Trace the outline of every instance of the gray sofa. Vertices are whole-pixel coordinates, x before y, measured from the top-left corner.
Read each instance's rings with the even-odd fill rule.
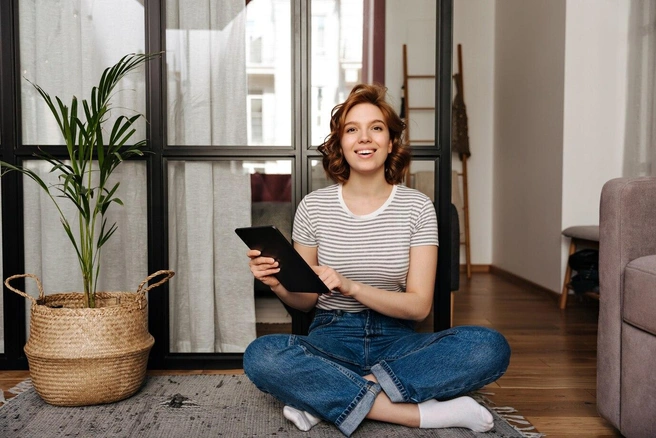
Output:
[[[600,304],[598,334],[597,406],[600,415],[612,423],[627,438],[656,437],[656,334],[656,177],[638,178],[620,178],[609,181],[603,187],[600,206]]]

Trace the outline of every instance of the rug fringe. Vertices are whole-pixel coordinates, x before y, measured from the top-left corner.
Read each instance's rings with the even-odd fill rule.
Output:
[[[530,422],[520,415],[511,415],[518,412],[515,408],[507,406],[499,407],[496,404],[490,397],[494,397],[495,393],[487,390],[478,390],[468,394],[478,402],[483,404],[504,419],[516,430],[523,434],[524,437],[529,438],[542,438],[546,436],[545,434],[538,432],[532,432],[536,429]]]
[[[546,436],[545,434],[538,432],[533,432],[535,428],[523,415],[514,415],[517,411],[516,409],[508,406],[502,407],[489,407],[493,410],[501,417],[507,421],[512,427],[522,433],[527,438],[542,438]]]
[[[20,382],[15,386],[6,391],[17,396],[22,393],[32,388],[31,379],[27,379]],[[4,396],[4,392],[0,391],[0,408],[1,408],[11,401],[14,397],[7,400]]]

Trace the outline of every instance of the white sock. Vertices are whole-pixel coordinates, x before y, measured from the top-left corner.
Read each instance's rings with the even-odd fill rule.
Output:
[[[458,398],[441,402],[433,399],[418,404],[420,415],[420,428],[436,428],[459,427],[468,428],[476,432],[485,432],[491,430],[494,424],[494,420],[492,414],[484,407],[468,396],[463,396]]]
[[[302,431],[309,431],[312,427],[321,422],[321,419],[316,417],[309,413],[304,411],[301,411],[289,406],[284,406],[283,410],[283,414],[285,418],[292,422],[296,427]]]

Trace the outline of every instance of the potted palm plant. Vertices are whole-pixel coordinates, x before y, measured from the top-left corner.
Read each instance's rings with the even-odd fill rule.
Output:
[[[170,271],[159,271],[149,276],[138,287],[136,292],[97,292],[97,282],[101,264],[101,250],[117,229],[117,223],[109,225],[105,215],[112,204],[124,205],[116,195],[120,183],[109,181],[114,170],[128,157],[143,155],[146,139],[129,143],[136,130],[134,125],[143,115],[138,113],[129,116],[121,115],[108,128],[112,97],[120,80],[148,61],[161,54],[129,54],[104,71],[98,85],[91,89],[90,101],[82,100],[80,109],[77,97],[73,97],[69,107],[58,97],[53,98],[38,85],[31,82],[52,113],[62,134],[68,154],[64,160],[42,150],[35,155],[51,164],[50,171],[58,174],[58,183],[49,185],[35,172],[25,167],[0,162],[3,172],[18,171],[31,179],[45,191],[56,207],[63,227],[76,253],[81,275],[83,292],[60,293],[45,295],[39,278],[32,274],[15,275],[6,279],[5,286],[31,301],[30,335],[25,347],[33,385],[41,397],[51,404],[72,406],[112,402],[128,397],[138,390],[145,377],[148,354],[154,342],[147,329],[147,292],[165,282],[174,274]],[[36,281],[39,292],[38,300],[13,286],[10,282],[20,278],[31,278]],[[74,217],[67,217],[59,202],[71,202],[75,207]],[[156,278],[160,281],[147,286],[148,282]]]

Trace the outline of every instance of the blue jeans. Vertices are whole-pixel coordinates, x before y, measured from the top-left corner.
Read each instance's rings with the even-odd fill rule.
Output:
[[[246,349],[243,359],[245,373],[257,387],[288,405],[334,423],[344,435],[350,436],[369,412],[381,388],[393,402],[418,403],[430,399],[446,400],[467,393],[495,381],[504,374],[509,362],[510,349],[504,337],[494,330],[481,327],[461,326],[435,333],[415,333],[413,322],[391,318],[370,310],[354,313],[318,309],[307,336],[275,334],[257,338]],[[373,373],[378,383],[362,378]]]

